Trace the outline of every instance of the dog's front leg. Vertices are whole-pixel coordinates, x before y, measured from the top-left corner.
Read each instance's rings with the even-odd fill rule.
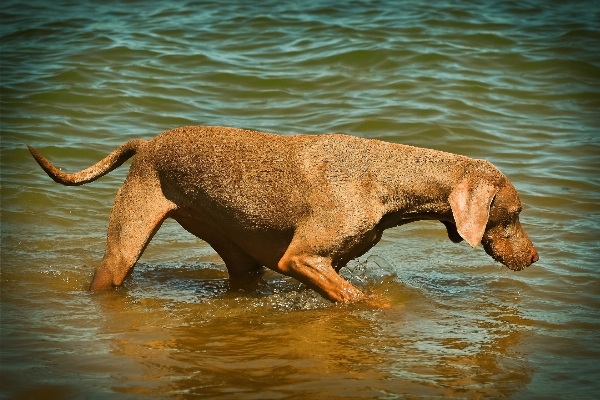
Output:
[[[334,269],[329,258],[300,252],[290,251],[289,248],[278,264],[278,272],[285,274],[294,278],[305,284],[310,288],[316,291],[325,298],[333,302],[349,303],[364,299],[364,294],[357,288],[341,277]]]

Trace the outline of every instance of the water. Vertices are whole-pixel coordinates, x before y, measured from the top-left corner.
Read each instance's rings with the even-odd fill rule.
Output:
[[[594,2],[523,1],[495,2],[332,2],[265,2],[95,2],[3,1],[1,8],[1,179],[2,208],[1,398],[119,399],[220,397],[225,398],[593,398],[600,390],[600,273],[598,269],[600,224],[600,7]],[[540,253],[540,262],[517,274],[495,263],[481,250],[449,242],[440,223],[417,223],[387,231],[381,243],[341,273],[366,291],[382,295],[392,307],[380,310],[361,305],[333,306],[293,280],[269,271],[257,281],[233,286],[219,257],[205,244],[169,221],[163,226],[122,288],[102,294],[86,291],[102,252],[111,203],[127,171],[126,165],[90,185],[70,189],[51,182],[28,154],[26,144],[33,145],[67,172],[87,167],[127,140],[147,138],[180,125],[225,125],[286,134],[339,132],[453,152],[489,160],[508,175],[520,193],[524,208],[521,220]]]

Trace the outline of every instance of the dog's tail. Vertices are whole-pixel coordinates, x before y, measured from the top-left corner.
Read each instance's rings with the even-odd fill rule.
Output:
[[[79,172],[70,174],[61,171],[53,165],[33,148],[28,146],[30,152],[37,162],[48,175],[56,182],[68,186],[76,186],[85,184],[96,180],[122,165],[127,160],[137,153],[138,149],[148,141],[141,139],[137,139],[125,143],[99,162],[92,166]]]

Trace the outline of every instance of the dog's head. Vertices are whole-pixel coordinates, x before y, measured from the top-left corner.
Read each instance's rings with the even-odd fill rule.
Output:
[[[458,234],[474,248],[482,242],[486,252],[495,260],[502,263],[512,270],[522,270],[538,260],[539,256],[532,243],[520,224],[519,217],[522,207],[515,188],[504,176],[493,184],[483,179],[466,179],[454,188],[449,197],[449,201]]]

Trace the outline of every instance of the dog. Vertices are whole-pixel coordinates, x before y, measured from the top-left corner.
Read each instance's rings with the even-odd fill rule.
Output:
[[[522,207],[517,192],[505,175],[489,162],[440,151],[338,134],[286,136],[227,127],[207,126],[189,126],[166,131],[149,141],[140,139],[127,142],[93,166],[74,174],[61,172],[34,149],[28,146],[35,160],[53,180],[66,186],[87,184],[114,170],[135,155],[126,179],[118,192],[110,216],[105,254],[94,274],[90,290],[102,290],[121,285],[165,219],[173,218],[187,231],[207,242],[222,258],[231,277],[244,277],[265,267],[296,279],[332,302],[347,303],[366,299],[365,294],[337,274],[349,261],[364,254],[380,240],[385,229],[420,220],[438,220],[444,224],[450,240],[457,243],[465,240],[473,249],[481,243],[490,256],[513,270],[521,270],[539,260],[538,253],[518,220]]]

